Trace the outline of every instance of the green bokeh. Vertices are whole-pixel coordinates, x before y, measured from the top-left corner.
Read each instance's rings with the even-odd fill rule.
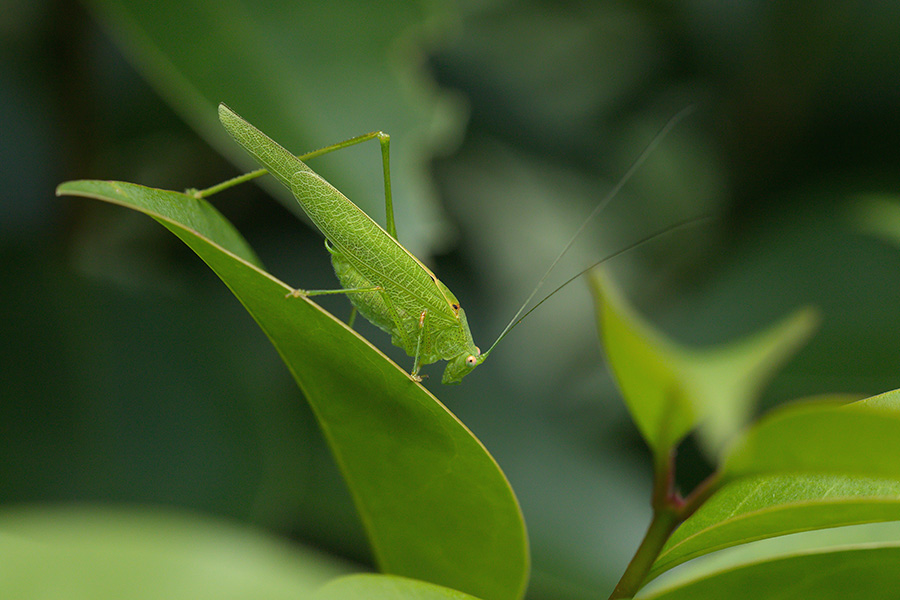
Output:
[[[717,213],[716,223],[688,236],[675,234],[617,260],[612,267],[623,288],[650,320],[687,342],[722,342],[760,329],[803,304],[821,310],[822,328],[770,386],[765,404],[822,392],[875,393],[900,386],[900,251],[857,229],[850,216],[858,202],[873,197],[894,201],[900,188],[900,7],[890,1],[857,6],[820,3],[586,2],[471,3],[438,11],[419,36],[408,34],[384,58],[355,59],[343,43],[323,44],[302,56],[316,80],[292,71],[295,51],[271,51],[253,76],[259,97],[265,130],[290,130],[299,152],[373,129],[388,129],[400,154],[394,177],[428,189],[417,166],[432,174],[446,223],[436,208],[398,225],[400,236],[436,250],[429,263],[465,305],[477,344],[488,347],[573,230],[666,120],[690,102],[698,109],[669,136],[561,267],[559,281],[623,244],[693,214]],[[277,354],[240,305],[195,256],[151,220],[100,203],[53,197],[54,187],[65,178],[111,178],[173,189],[209,185],[237,173],[212,147],[224,148],[208,126],[222,97],[197,99],[152,66],[138,29],[121,27],[127,2],[57,3],[12,1],[0,26],[0,154],[4,194],[0,202],[0,336],[0,499],[4,504],[69,500],[163,504],[239,519],[361,561],[370,560],[352,505],[308,409]],[[427,384],[483,441],[509,477],[525,511],[533,552],[532,598],[594,598],[611,588],[633,551],[649,517],[647,453],[600,359],[588,290],[577,282],[536,311],[458,389],[440,387],[438,365]],[[334,285],[322,239],[252,185],[216,200],[273,272],[291,285],[322,289]],[[361,148],[323,167],[331,181],[361,203],[380,194],[377,150]],[[317,39],[345,40],[363,18],[352,11],[323,18],[337,33],[317,29]],[[262,13],[253,22],[274,36],[303,36],[303,23]],[[181,20],[177,25],[214,52],[217,32]],[[433,114],[433,86],[451,94],[444,118]],[[362,323],[361,334],[391,354],[386,336]],[[387,92],[373,72],[395,74],[399,83]],[[347,302],[337,297],[322,305],[344,318]],[[215,3],[230,20],[242,5]],[[205,55],[182,57],[202,72]],[[402,117],[397,95],[414,108]],[[184,10],[162,23],[193,18]],[[422,214],[398,203],[397,214]],[[273,92],[280,104],[263,114]],[[460,105],[469,109],[463,136]]]

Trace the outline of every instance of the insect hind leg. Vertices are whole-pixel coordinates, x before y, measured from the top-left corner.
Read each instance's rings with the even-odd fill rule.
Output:
[[[410,374],[413,379],[421,383],[422,377],[418,375],[421,365],[422,342],[425,335],[425,325],[427,313],[427,309],[423,310],[419,318],[418,325],[419,330],[417,338],[413,369]]]

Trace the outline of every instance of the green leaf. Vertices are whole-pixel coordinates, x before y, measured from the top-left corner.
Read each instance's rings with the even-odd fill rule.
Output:
[[[701,435],[714,455],[750,418],[754,401],[763,385],[812,332],[817,321],[816,313],[810,309],[801,309],[766,330],[737,342],[700,350],[679,345],[656,330],[633,310],[606,270],[596,269],[590,279],[596,300],[601,338],[612,370],[634,420],[646,441],[657,455],[666,453],[697,425],[702,423]]]
[[[301,3],[285,0],[260,3],[238,0],[161,0],[150,3],[133,0],[93,0],[88,3],[138,69],[180,115],[225,156],[247,169],[253,165],[219,126],[214,108],[223,100],[266,131],[274,131],[287,148],[300,154],[378,128],[399,139],[393,149],[395,203],[405,208],[398,212],[398,228],[407,247],[420,257],[446,234],[428,167],[434,153],[460,136],[464,112],[455,96],[439,91],[423,65],[422,55],[442,37],[455,18],[452,6],[427,2],[397,2],[361,3],[339,0],[317,3]],[[341,152],[316,169],[371,215],[383,214],[383,199],[371,190],[380,190],[378,154],[373,148],[370,160],[359,160],[369,154]],[[269,189],[291,210],[301,213],[289,193],[268,182]]]
[[[801,403],[774,410],[766,416],[735,444],[723,464],[722,475],[725,480],[748,476],[781,473],[825,473],[885,478],[900,480],[900,391],[895,391],[849,404],[838,404],[833,401]]]
[[[324,582],[348,571],[348,566],[261,532],[205,518],[154,509],[123,509],[80,506],[44,508],[32,507],[6,508],[0,512],[0,561],[3,565],[0,581],[0,598],[64,598],[71,600],[204,598],[291,599],[307,597]]]
[[[339,578],[325,585],[313,596],[312,600],[466,600],[477,600],[472,596],[455,590],[416,580],[387,575],[358,574]]]
[[[725,461],[721,471],[721,481],[730,482],[721,489],[674,533],[651,570],[649,580],[688,560],[740,544],[806,531],[865,523],[900,520],[900,404],[900,391],[894,391],[850,404],[840,404],[836,400],[801,403],[776,410],[765,417],[737,442]]]
[[[864,523],[900,520],[900,481],[829,475],[779,475],[775,476],[741,479],[726,486],[717,492],[694,514],[674,532],[651,570],[649,580],[690,559],[725,548],[761,539],[816,529]]]
[[[245,262],[259,269],[263,267],[258,257],[240,233],[208,201],[194,198],[185,194],[121,182],[83,180],[63,183],[57,188],[57,195],[72,195],[100,199],[110,203],[135,209],[150,216],[171,229],[171,225],[177,225],[179,229],[186,229],[195,236],[213,241],[223,250],[233,255],[237,259]]]
[[[381,571],[441,584],[490,600],[516,600],[523,593],[528,571],[528,552],[521,512],[507,480],[485,448],[436,398],[360,336],[309,300],[284,297],[292,288],[260,269],[222,216],[206,202],[176,192],[156,190],[124,182],[76,181],[62,184],[56,193],[89,197],[125,205],[152,216],[183,240],[219,275],[270,338],[310,402],[353,495]]]
[[[707,598],[726,598],[730,600],[790,598],[814,598],[822,600],[886,600],[896,598],[900,576],[896,567],[900,558],[900,521],[833,528],[768,539],[735,547],[689,562],[657,579],[640,591],[634,598],[642,600],[673,600]]]

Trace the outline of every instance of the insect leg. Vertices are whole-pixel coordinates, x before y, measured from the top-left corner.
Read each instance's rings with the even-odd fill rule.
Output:
[[[320,149],[297,157],[301,160],[306,160],[337,150],[367,141],[371,139],[378,139],[381,149],[385,199],[386,225],[385,230],[397,241],[397,235],[393,209],[390,173],[390,135],[381,131],[374,131]]]
[[[376,131],[357,136],[341,142],[327,146],[311,152],[296,156],[303,161],[348,147],[373,139],[378,139],[381,146],[384,180],[386,212],[386,230],[393,238],[397,239],[396,228],[394,220],[390,179],[389,154],[390,136],[382,131]],[[198,199],[207,198],[222,191],[269,173],[267,169],[263,168],[238,176],[216,185],[202,190],[188,189],[185,193]]]
[[[341,290],[309,290],[295,289],[285,295],[286,298],[296,298],[320,295],[337,294],[348,294],[366,292],[372,292],[381,291],[381,287],[372,287],[370,288],[340,289]],[[358,312],[357,306],[353,305],[347,321],[347,327],[353,329]]]
[[[390,173],[390,161],[389,152],[390,136],[383,132],[376,132],[380,143],[382,156],[384,187],[385,192],[386,230],[395,240],[398,240],[394,218],[392,199]]]
[[[360,286],[331,290],[312,290],[294,289],[285,296],[290,297],[299,298],[297,297],[337,294],[345,294],[382,291],[382,288],[378,286]],[[334,258],[336,254],[336,251],[327,239],[324,242],[326,249]],[[355,313],[351,315],[351,320],[355,318]],[[338,260],[344,260],[339,258]]]
[[[425,333],[425,321],[428,310],[426,309],[421,312],[418,324],[419,332],[417,338],[413,369],[411,375],[416,381],[421,381],[421,377],[417,376],[421,367],[420,362],[421,350],[421,346]]]
[[[295,289],[285,295],[286,298],[296,298],[323,295],[346,294],[382,291],[382,287],[374,286],[373,287],[351,288],[327,290],[313,290]]]

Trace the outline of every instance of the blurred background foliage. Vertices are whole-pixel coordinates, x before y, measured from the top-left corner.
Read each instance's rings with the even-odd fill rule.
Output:
[[[211,185],[250,165],[217,127],[214,106],[222,100],[298,153],[378,128],[391,132],[399,234],[464,302],[476,340],[488,347],[566,240],[670,116],[692,103],[697,109],[669,135],[563,263],[557,282],[628,243],[693,215],[716,214],[716,220],[676,231],[615,261],[617,276],[647,318],[687,343],[713,343],[755,330],[803,304],[822,310],[821,330],[771,385],[760,407],[820,392],[874,393],[900,387],[900,252],[863,231],[854,216],[862,201],[898,201],[900,165],[900,4],[624,1],[405,3],[219,2],[41,1],[7,0],[0,24],[0,97],[2,180],[0,211],[2,374],[0,385],[0,503],[107,502],[173,507],[250,524],[364,564],[368,559],[361,527],[308,409],[267,339],[214,275],[170,234],[146,217],[96,202],[54,197],[56,183],[73,178],[121,179],[172,190]],[[540,308],[462,386],[441,387],[438,366],[427,384],[494,453],[521,500],[531,539],[534,564],[530,598],[592,598],[613,585],[640,539],[649,517],[649,464],[601,358],[586,286],[578,281]],[[291,200],[272,186],[281,204],[253,185],[223,195],[215,202],[249,239],[273,274],[298,287],[325,288],[335,285],[320,235],[290,216]],[[378,155],[374,145],[323,158],[313,166],[378,218],[382,218]],[[686,486],[703,475],[702,458],[689,443],[681,455]],[[383,349],[388,337],[364,323],[358,329]],[[321,303],[340,316],[348,313],[346,300],[331,297]],[[403,366],[411,360],[387,348]]]

